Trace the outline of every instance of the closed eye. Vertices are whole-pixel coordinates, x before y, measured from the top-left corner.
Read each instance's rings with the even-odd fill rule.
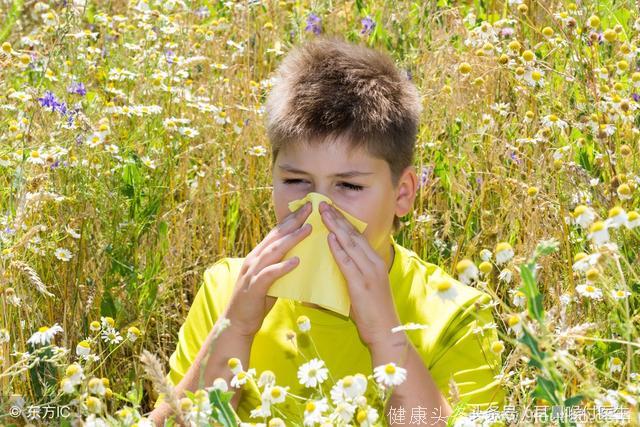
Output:
[[[346,188],[353,191],[359,191],[363,190],[363,186],[343,182],[339,184]],[[305,181],[298,179],[286,179],[282,182],[289,185],[292,184],[304,183]]]

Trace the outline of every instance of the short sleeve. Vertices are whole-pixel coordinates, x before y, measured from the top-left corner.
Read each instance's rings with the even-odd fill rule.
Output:
[[[450,379],[454,379],[457,389],[458,400],[482,409],[487,409],[492,406],[502,409],[504,404],[505,392],[497,376],[501,370],[501,357],[491,350],[492,345],[497,339],[497,332],[495,328],[481,328],[494,322],[492,313],[491,298],[488,294],[480,292],[480,296],[470,303],[463,305],[461,309],[451,320],[441,335],[435,346],[429,369],[436,383],[446,398],[450,401],[449,394],[450,390],[449,385]]]
[[[169,360],[170,370],[166,378],[173,386],[177,385],[186,374],[196,357],[199,351],[221,313],[223,313],[234,284],[229,285],[229,266],[227,258],[223,258],[212,265],[204,272],[202,284],[198,290],[184,322],[179,329],[177,345]],[[158,407],[164,397],[161,393],[153,407]]]

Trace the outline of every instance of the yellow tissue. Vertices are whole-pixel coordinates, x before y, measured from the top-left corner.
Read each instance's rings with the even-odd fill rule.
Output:
[[[288,204],[289,211],[294,212],[308,201],[312,201],[312,211],[304,222],[312,224],[312,232],[288,252],[283,259],[298,257],[300,262],[295,268],[276,280],[272,285],[267,293],[271,296],[312,303],[345,316],[349,316],[350,306],[350,301],[347,282],[334,258],[328,243],[329,230],[325,225],[319,210],[320,202],[324,201],[342,213],[347,220],[359,231],[363,232],[367,224],[352,216],[338,207],[327,197],[320,193],[310,192],[304,198],[293,201]]]

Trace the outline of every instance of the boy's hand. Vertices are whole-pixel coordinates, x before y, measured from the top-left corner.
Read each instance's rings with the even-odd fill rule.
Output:
[[[336,261],[348,284],[348,290],[351,300],[351,307],[350,314],[356,324],[361,338],[370,348],[391,336],[391,329],[400,324],[395,308],[392,297],[387,269],[384,261],[370,245],[367,239],[336,209],[321,201],[320,208],[323,220],[330,232],[329,237],[329,246]],[[331,239],[331,231],[335,235],[337,239]]]
[[[274,281],[296,267],[300,260],[296,257],[281,261],[285,254],[303,239],[310,234],[312,226],[308,224],[301,226],[311,212],[311,202],[307,203],[288,216],[279,224],[248,254],[243,263],[231,298],[224,316],[231,321],[231,325],[242,335],[252,338],[260,328],[264,319],[275,303],[276,298],[267,295],[267,291]]]

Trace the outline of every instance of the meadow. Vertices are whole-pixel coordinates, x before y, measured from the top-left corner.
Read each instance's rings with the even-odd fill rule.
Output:
[[[395,240],[460,280],[492,294],[499,340],[491,348],[503,358],[501,379],[508,394],[506,405],[522,412],[555,407],[587,416],[586,424],[639,424],[640,370],[640,214],[640,123],[639,8],[635,1],[387,1],[138,1],[126,2],[2,0],[0,12],[0,425],[49,423],[68,425],[81,418],[88,425],[152,425],[145,418],[160,390],[170,391],[162,381],[181,326],[207,267],[224,256],[245,256],[276,224],[271,202],[270,150],[264,129],[264,103],[276,66],[293,45],[326,33],[387,51],[421,90],[424,108],[416,149],[416,170],[421,181],[414,211],[403,219]],[[219,384],[173,402],[185,424],[233,425],[228,401],[233,387]],[[364,402],[343,425],[370,425],[384,415]],[[68,411],[56,420],[41,412],[46,405]],[[492,420],[474,421],[462,414],[458,425],[492,425]],[[257,417],[254,422],[269,426],[284,425],[270,417]],[[34,420],[33,406],[44,420]]]

